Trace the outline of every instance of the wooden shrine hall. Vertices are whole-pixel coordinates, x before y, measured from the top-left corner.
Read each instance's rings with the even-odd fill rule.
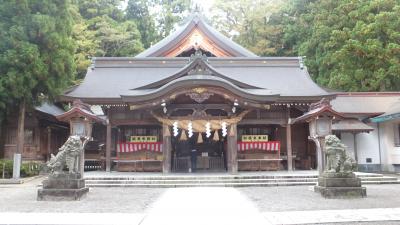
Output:
[[[234,173],[238,171],[311,169],[317,168],[315,144],[308,140],[309,126],[306,121],[292,124],[292,120],[309,111],[310,104],[317,102],[324,98],[329,101],[335,97],[313,82],[300,57],[259,57],[226,37],[207,24],[202,16],[196,13],[189,17],[183,25],[167,37],[135,57],[103,57],[95,58],[82,83],[64,93],[60,100],[66,102],[81,101],[92,106],[93,112],[105,118],[106,124],[94,124],[92,135],[94,144],[87,146],[85,154],[86,162],[104,164],[106,170],[131,171],[161,171],[165,172],[226,171]]]

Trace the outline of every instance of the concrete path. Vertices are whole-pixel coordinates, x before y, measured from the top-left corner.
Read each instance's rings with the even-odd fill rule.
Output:
[[[400,208],[377,208],[373,209],[362,209],[340,210],[326,210],[304,211],[275,212],[269,212],[263,213],[268,222],[267,224],[306,224],[329,223],[345,223],[352,222],[387,221],[400,221]]]
[[[250,224],[255,225],[268,224],[261,214],[250,201],[241,194],[237,189],[231,188],[178,188],[174,189],[170,189],[162,195],[160,199],[154,205],[145,218],[141,225],[153,225],[164,224],[185,225],[189,224],[194,225],[215,224],[222,225]]]
[[[17,224],[52,225],[71,225],[75,224],[84,225],[112,225],[139,225],[144,218],[145,214],[115,213],[0,213],[0,224]]]

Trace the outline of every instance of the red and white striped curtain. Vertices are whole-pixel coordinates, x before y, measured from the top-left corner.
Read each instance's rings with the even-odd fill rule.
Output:
[[[270,141],[268,142],[238,142],[238,151],[261,150],[270,151],[280,151],[280,142],[278,141]]]
[[[143,151],[162,152],[162,142],[146,142],[140,143],[126,142],[122,142],[117,144],[117,152],[123,153],[132,152]]]

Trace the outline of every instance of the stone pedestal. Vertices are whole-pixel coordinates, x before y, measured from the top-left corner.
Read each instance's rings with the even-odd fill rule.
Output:
[[[318,179],[318,185],[314,189],[315,192],[319,192],[323,197],[328,198],[359,198],[366,197],[366,188],[361,186],[361,179],[356,177],[354,173],[345,173],[347,174],[339,173],[334,173],[324,172]]]
[[[43,181],[43,188],[38,190],[38,194],[37,199],[39,201],[68,201],[79,200],[83,198],[89,192],[89,188],[85,187],[85,181],[80,174],[72,174],[53,174],[49,175],[49,178]]]

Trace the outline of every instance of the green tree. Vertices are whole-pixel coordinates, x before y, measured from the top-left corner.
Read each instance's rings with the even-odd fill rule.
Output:
[[[307,56],[306,64],[317,82],[327,87],[350,91],[391,91],[400,89],[400,29],[400,0],[376,0],[366,1],[348,0],[338,1],[330,0],[328,1],[316,1],[309,4],[309,10],[300,16],[299,22],[295,23],[293,31],[309,29],[308,35],[299,37],[296,48],[299,54]],[[292,33],[286,37],[296,35]]]
[[[129,0],[126,10],[126,18],[135,22],[137,25],[141,35],[141,41],[143,44],[144,48],[148,48],[155,42],[159,39],[155,25],[155,20],[154,16],[150,13],[150,9],[152,6],[151,1],[143,0]]]
[[[51,99],[61,93],[70,83],[73,78],[75,67],[73,56],[74,50],[74,43],[71,37],[72,29],[72,20],[69,10],[69,2],[65,0],[0,0],[0,40],[2,40],[0,46],[0,80],[2,92],[1,96],[5,96],[7,100],[1,104],[9,109],[15,108],[17,105],[19,109],[17,148],[17,152],[21,153],[23,145],[24,120],[25,108],[39,104],[44,97]]]
[[[108,56],[112,57],[121,56],[133,56],[142,51],[143,47],[140,34],[134,21],[127,21],[123,11],[120,7],[120,0],[75,0],[70,10],[72,12],[74,20],[73,37],[76,42],[77,46],[75,54],[75,59],[77,63],[77,70],[78,78],[82,79],[86,73],[87,69],[91,62],[90,58],[98,56]]]
[[[286,0],[234,0],[230,1],[216,0],[212,13],[213,17],[212,18],[214,26],[228,36],[234,38],[232,39],[248,49],[261,56],[276,55],[285,55],[286,53],[283,47],[283,32],[284,24],[280,23],[280,13],[285,5]]]
[[[160,37],[164,38],[164,37],[168,36],[175,27],[175,25],[183,20],[189,14],[191,5],[191,0],[154,0],[157,10],[157,22],[159,27],[159,31]]]

